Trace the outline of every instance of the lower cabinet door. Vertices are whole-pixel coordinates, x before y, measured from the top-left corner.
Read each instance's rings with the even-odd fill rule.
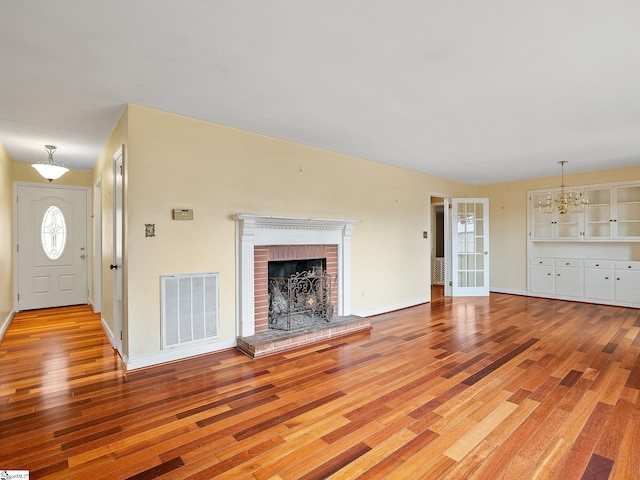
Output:
[[[556,266],[555,271],[555,293],[560,296],[579,297],[583,297],[582,286],[581,269],[578,267],[560,267]]]
[[[554,287],[553,266],[545,265],[532,265],[530,271],[530,290],[532,293],[545,294],[554,294]]]
[[[607,269],[585,268],[584,273],[584,295],[586,299],[612,301],[614,297],[614,273],[613,269]]]
[[[640,304],[640,271],[636,270],[615,270],[615,300],[618,302]]]

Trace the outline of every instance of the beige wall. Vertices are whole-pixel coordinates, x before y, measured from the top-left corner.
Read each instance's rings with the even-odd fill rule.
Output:
[[[12,161],[4,145],[0,141],[0,332],[2,332],[6,325],[13,308],[13,250],[12,246],[13,242],[13,214],[12,216],[13,206]]]
[[[236,334],[236,236],[233,214],[241,212],[263,214],[360,220],[354,228],[352,246],[352,308],[354,313],[382,310],[429,299],[429,241],[422,238],[422,232],[430,227],[430,191],[456,196],[475,196],[476,187],[267,137],[130,104],[128,111],[128,133],[126,223],[128,233],[125,273],[128,279],[129,359],[136,359],[160,353],[160,275],[201,272],[220,272],[220,311],[222,339],[234,339]],[[190,208],[194,210],[194,221],[172,221],[172,208]],[[144,238],[144,226],[148,223],[156,224],[156,238]]]
[[[531,190],[548,189],[559,187],[562,179],[558,176],[487,185],[478,187],[478,196],[489,198],[490,210],[491,282],[491,288],[508,291],[527,291],[527,280],[526,276],[528,231],[527,220],[527,192]],[[640,166],[603,170],[577,174],[565,174],[565,185],[585,185],[621,181],[640,180]]]

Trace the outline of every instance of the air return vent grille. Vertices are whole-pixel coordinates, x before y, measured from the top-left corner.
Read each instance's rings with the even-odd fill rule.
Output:
[[[218,337],[218,273],[203,273],[201,274],[175,275],[161,276],[162,328],[162,349],[168,348]]]

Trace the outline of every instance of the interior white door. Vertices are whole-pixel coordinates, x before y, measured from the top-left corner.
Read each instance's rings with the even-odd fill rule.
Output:
[[[114,322],[116,347],[121,356],[123,355],[123,332],[122,328],[124,311],[123,310],[123,227],[124,223],[123,212],[123,161],[124,145],[116,153],[113,158],[114,178],[114,204],[113,227],[114,238],[113,249],[113,262],[110,267],[114,274]]]
[[[89,296],[87,270],[88,255],[87,246],[87,213],[89,189],[82,187],[71,187],[28,185],[18,185],[16,189],[17,215],[17,300],[18,310],[24,310],[83,304],[87,304]]]
[[[489,237],[488,198],[454,198],[451,202],[451,229],[452,275],[452,296],[489,296]]]

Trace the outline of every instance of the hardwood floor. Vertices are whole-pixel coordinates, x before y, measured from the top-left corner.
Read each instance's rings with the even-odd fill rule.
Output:
[[[259,479],[499,479],[639,479],[640,465],[640,310],[497,294],[485,298],[436,298],[432,303],[372,318],[373,330],[253,361],[234,350],[133,372],[125,373],[88,306],[19,313],[11,324],[0,347],[0,469],[29,469],[33,478],[65,479],[240,478]]]

